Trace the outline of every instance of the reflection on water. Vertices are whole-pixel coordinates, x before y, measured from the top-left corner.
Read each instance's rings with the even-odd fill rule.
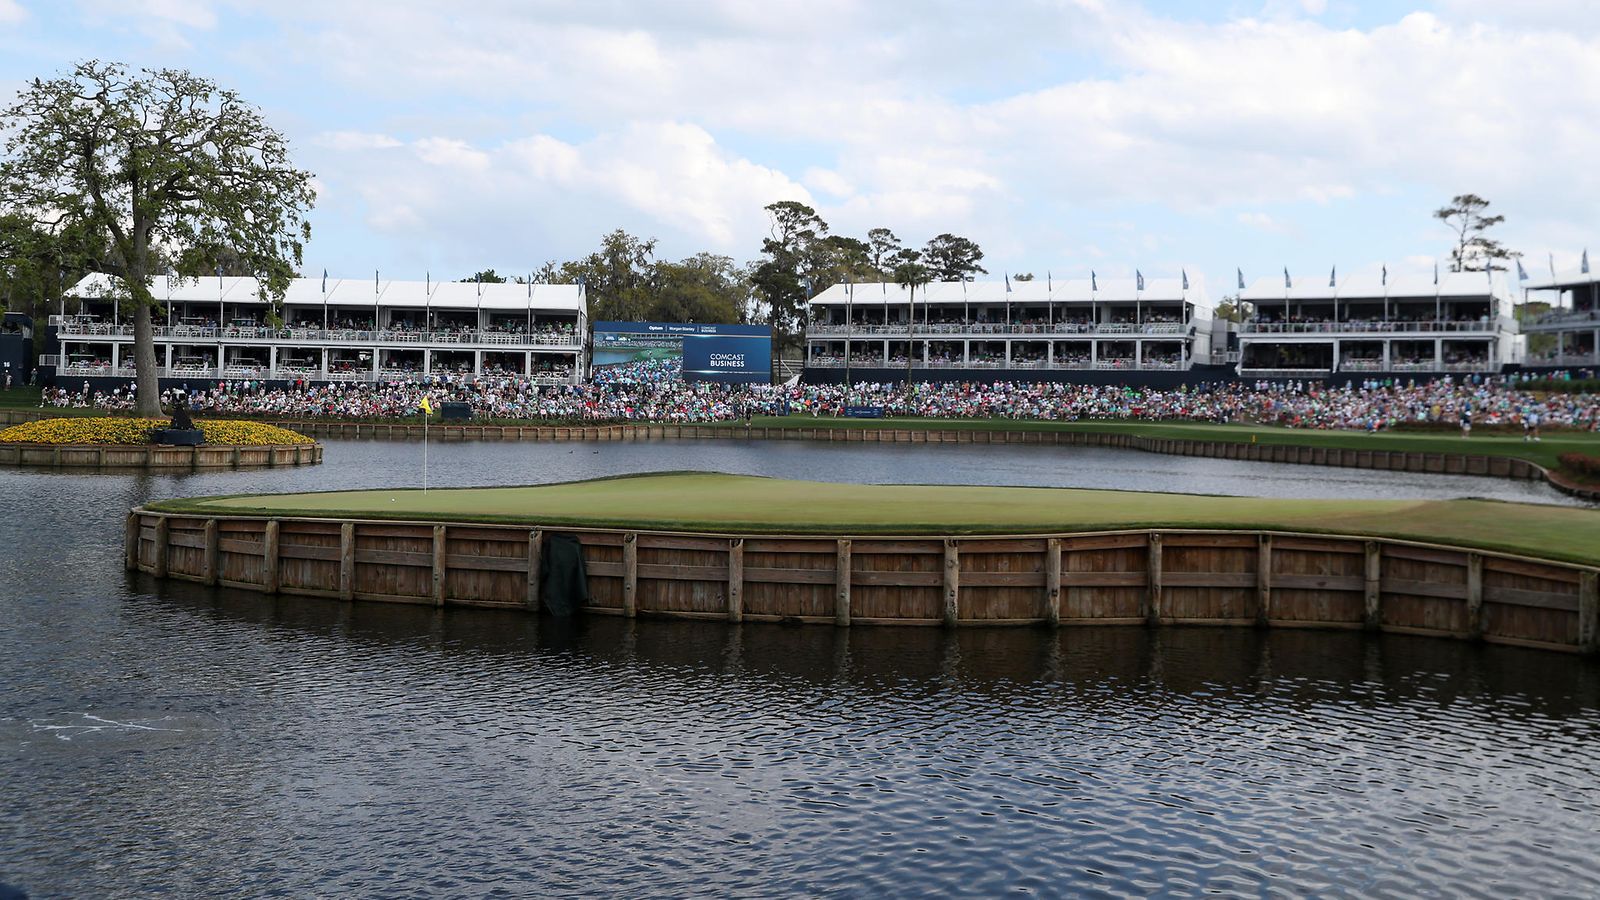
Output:
[[[0,760],[7,814],[0,818],[0,880],[42,895],[265,892],[319,895],[534,893],[681,893],[1184,892],[1587,894],[1598,888],[1590,861],[1600,782],[1600,667],[1567,655],[1399,636],[1203,628],[965,629],[787,627],[589,619],[567,624],[505,612],[334,603],[163,583],[119,571],[121,513],[149,496],[405,483],[407,445],[333,444],[321,469],[154,477],[0,473],[13,509],[0,524],[0,652]],[[820,462],[791,444],[679,446],[708,468],[868,480],[953,480],[988,463],[1024,473],[1028,448],[984,448],[974,459],[865,447]],[[660,445],[549,446],[479,445],[436,452],[434,479],[473,484],[587,476]],[[1070,453],[1050,470],[1062,479],[1138,465],[1219,461]]]

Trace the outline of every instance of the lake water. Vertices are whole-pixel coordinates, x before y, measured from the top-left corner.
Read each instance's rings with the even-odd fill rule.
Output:
[[[568,626],[515,613],[342,604],[158,582],[120,570],[122,515],[135,503],[185,494],[391,486],[416,482],[419,444],[331,441],[321,468],[166,476],[0,471],[8,508],[0,524],[0,881],[39,896],[242,893],[341,896],[1005,893],[1594,894],[1600,885],[1591,857],[1600,804],[1600,665],[1568,655],[1400,636],[1194,628],[973,629],[835,628],[587,619]],[[649,469],[697,468],[828,480],[1045,484],[1287,496],[1480,496],[1557,501],[1545,488],[1505,481],[1253,464],[1082,448],[840,445],[717,441],[644,444],[450,444],[430,448],[434,484],[530,483]]]

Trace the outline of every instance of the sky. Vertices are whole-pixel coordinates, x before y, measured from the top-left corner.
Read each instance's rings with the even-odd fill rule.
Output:
[[[1592,0],[1439,0],[1403,3],[1332,0],[646,0],[0,0],[0,97],[87,58],[192,70],[238,92],[290,139],[296,164],[315,173],[318,192],[304,272],[338,277],[459,278],[486,266],[510,274],[591,252],[612,228],[657,239],[659,256],[676,259],[705,250],[751,261],[769,228],[765,204],[792,199],[814,206],[834,232],[857,236],[882,225],[914,246],[947,231],[978,241],[991,274],[1126,275],[1208,277],[1212,298],[1232,290],[1236,267],[1251,280],[1287,269],[1303,278],[1378,270],[1427,272],[1450,249],[1452,235],[1431,213],[1461,192],[1480,193],[1507,219],[1497,230],[1536,276],[1573,266],[1588,243],[1599,247],[1600,149],[1600,10]]]

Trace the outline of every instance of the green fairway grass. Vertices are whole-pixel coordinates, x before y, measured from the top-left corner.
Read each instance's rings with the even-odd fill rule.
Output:
[[[1256,529],[1379,536],[1481,548],[1586,564],[1600,564],[1600,510],[1488,501],[1290,500],[1051,488],[835,484],[706,473],[665,473],[537,486],[457,489],[356,491],[187,499],[151,504],[153,510],[212,514],[374,518],[738,533],[937,534],[1020,534],[1158,527]]]

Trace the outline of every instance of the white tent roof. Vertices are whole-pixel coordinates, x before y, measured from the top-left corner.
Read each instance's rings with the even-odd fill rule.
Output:
[[[1437,286],[1431,275],[1416,276],[1390,274],[1385,285],[1381,273],[1347,275],[1338,279],[1335,286],[1330,287],[1326,280],[1314,276],[1303,280],[1295,279],[1292,287],[1285,287],[1282,275],[1260,277],[1240,294],[1240,299],[1249,302],[1280,302],[1284,300],[1318,301],[1368,299],[1426,299],[1441,298],[1509,299],[1510,295],[1503,273],[1496,273],[1493,282],[1481,272],[1440,273]]]
[[[363,279],[326,279],[326,295],[320,278],[292,279],[285,294],[285,304],[296,306],[366,306],[381,305],[387,308],[425,308],[557,311],[578,312],[585,308],[581,289],[575,285],[535,284],[530,291],[526,284],[486,284],[480,285],[463,282],[371,281]],[[161,301],[214,302],[220,299],[227,304],[261,304],[255,278],[235,277],[170,278],[160,275],[150,281],[151,294]],[[112,277],[96,272],[84,278],[68,292],[72,295],[92,298],[108,294]]]
[[[1522,287],[1528,290],[1556,290],[1587,286],[1600,281],[1600,267],[1592,267],[1590,272],[1585,273],[1578,269],[1567,270],[1548,278],[1534,279],[1521,283]]]
[[[1189,301],[1208,307],[1203,277],[1190,276],[1190,290],[1184,291],[1181,277],[1167,278],[1146,277],[1144,291],[1138,291],[1135,278],[1097,278],[1097,291],[1089,278],[1020,281],[1012,279],[1009,295],[1004,281],[934,282],[917,289],[917,302],[937,305],[982,304],[1069,302]],[[909,302],[910,290],[893,283],[834,284],[811,299],[812,305],[841,306],[853,303],[903,305]]]

